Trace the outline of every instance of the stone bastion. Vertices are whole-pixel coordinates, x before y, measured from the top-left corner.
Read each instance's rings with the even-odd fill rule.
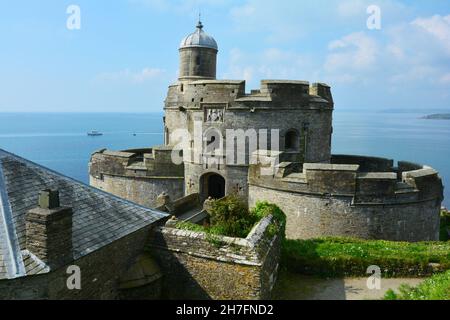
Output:
[[[116,152],[105,149],[94,152],[89,163],[89,169],[90,185],[97,188],[123,198],[148,207],[153,208],[157,206],[156,200],[159,195],[164,191],[170,194],[173,200],[184,196],[184,164],[178,165],[173,163],[171,158],[173,149],[165,146],[158,146],[153,148],[128,150]]]
[[[443,185],[437,171],[430,167],[403,161],[394,166],[394,160],[371,157],[334,155],[329,163],[301,163],[283,162],[283,152],[256,151],[254,155],[256,164],[250,167],[249,176],[249,205],[253,206],[259,201],[268,201],[276,204],[287,214],[287,239],[305,239],[329,236],[352,237],[398,241],[433,241],[439,239],[440,210],[443,197]],[[275,159],[280,159],[272,175],[268,175],[264,164]]]

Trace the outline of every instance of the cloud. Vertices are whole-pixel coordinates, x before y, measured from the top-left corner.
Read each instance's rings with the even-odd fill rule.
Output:
[[[406,5],[395,0],[379,0],[375,3],[371,0],[321,0],[309,1],[287,0],[280,1],[264,0],[247,0],[242,4],[236,5],[229,10],[234,32],[255,33],[263,34],[265,41],[271,44],[289,44],[316,34],[319,39],[340,29],[356,32],[366,29],[366,22],[368,18],[367,8],[371,5],[377,4],[381,9],[383,25],[388,21],[399,21],[411,15],[411,9]]]
[[[307,74],[312,75],[308,71],[313,65],[309,56],[303,55],[296,52],[277,48],[269,48],[257,53],[253,53],[245,52],[234,47],[229,54],[229,62],[228,70],[222,75],[226,78],[239,79],[245,79],[250,85],[254,87],[258,86],[258,81],[262,79],[291,79],[308,78]]]
[[[412,24],[413,25],[423,29],[432,37],[436,40],[440,42],[441,44],[447,51],[450,55],[450,15],[446,16],[435,15],[428,18],[419,18],[413,21]]]
[[[348,83],[352,80],[380,85],[385,82],[395,86],[421,87],[425,90],[424,86],[449,85],[450,81],[447,81],[450,73],[450,16],[442,16],[437,15],[429,17],[416,18],[409,22],[398,23],[380,32],[361,32],[353,33],[336,40],[330,42],[328,48],[329,52],[324,64],[324,77],[338,83]]]
[[[330,41],[313,55],[303,51],[301,46],[295,49],[283,49],[282,45],[269,47],[259,52],[252,52],[239,49],[233,49],[230,54],[228,71],[224,75],[238,79],[243,78],[255,85],[257,80],[267,78],[305,79],[312,81],[324,81],[333,85],[352,86],[356,85],[360,88],[377,88],[386,92],[395,92],[422,89],[424,96],[428,92],[434,92],[440,87],[445,90],[450,86],[450,16],[431,16],[429,17],[415,18],[388,26],[379,31],[374,32],[369,30],[353,32],[336,39]],[[242,6],[239,14],[251,16],[256,8]]]
[[[331,42],[328,47],[330,53],[327,58],[324,66],[325,70],[332,71],[347,70],[351,71],[368,69],[374,66],[376,62],[379,49],[377,42],[374,39],[363,32],[356,32],[348,35],[340,39]]]
[[[450,75],[450,16],[445,17],[437,15],[423,18],[417,18],[410,22],[397,25],[388,31],[387,60],[389,69],[393,71],[389,79],[391,83],[397,83],[403,85],[406,83],[415,83],[437,85],[443,86],[450,84],[446,81],[448,73]]]
[[[125,69],[117,72],[113,72],[103,73],[96,76],[94,81],[97,83],[120,83],[137,84],[141,84],[148,81],[157,79],[164,75],[165,71],[161,69],[153,68],[144,68],[138,71],[134,71],[134,72],[129,69]]]

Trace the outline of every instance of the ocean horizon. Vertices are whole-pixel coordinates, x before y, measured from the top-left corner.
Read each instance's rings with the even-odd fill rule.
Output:
[[[163,143],[163,112],[142,113],[0,113],[0,148],[23,157],[75,179],[88,184],[88,162],[92,153],[100,149],[106,148],[114,150],[121,150],[155,146]],[[420,119],[427,114],[420,112],[368,112],[344,110],[335,110],[334,115],[333,154],[349,154],[384,157],[396,160],[404,160],[428,165],[439,171],[445,185],[450,184],[450,163],[447,158],[450,153],[450,121]],[[450,207],[450,188],[445,188],[444,206]],[[93,129],[103,132],[103,136],[91,137],[86,134]]]

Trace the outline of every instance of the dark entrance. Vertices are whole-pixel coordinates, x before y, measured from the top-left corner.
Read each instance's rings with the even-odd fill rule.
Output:
[[[214,199],[220,199],[224,197],[225,197],[225,179],[221,176],[217,174],[208,174],[210,175],[205,175],[203,178],[203,194],[206,198],[211,197]]]
[[[299,147],[299,139],[298,135],[296,131],[290,130],[292,131],[287,132],[287,133],[285,137],[285,150],[288,151],[298,151]]]

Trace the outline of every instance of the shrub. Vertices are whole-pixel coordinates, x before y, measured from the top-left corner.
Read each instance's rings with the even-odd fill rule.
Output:
[[[267,228],[270,237],[283,230],[283,236],[286,223],[286,218],[283,212],[275,205],[264,202],[257,203],[256,207],[249,212],[247,205],[241,198],[236,195],[232,195],[223,199],[215,200],[211,203],[209,226],[204,227],[193,223],[181,222],[177,223],[176,228],[198,232],[203,232],[207,233],[208,239],[217,239],[218,235],[233,237],[245,238],[256,224],[262,219],[269,215],[273,215],[275,222]]]
[[[257,221],[257,219],[248,209],[247,205],[241,198],[236,195],[232,195],[222,199],[213,201],[210,213],[210,231],[214,234],[226,235],[232,237],[239,237],[243,238],[247,236],[251,229]]]
[[[450,300],[450,270],[445,273],[435,275],[425,281],[416,287],[411,287],[407,285],[402,285],[399,289],[399,293],[394,292],[393,290],[389,290],[385,295],[384,299],[387,300]]]

